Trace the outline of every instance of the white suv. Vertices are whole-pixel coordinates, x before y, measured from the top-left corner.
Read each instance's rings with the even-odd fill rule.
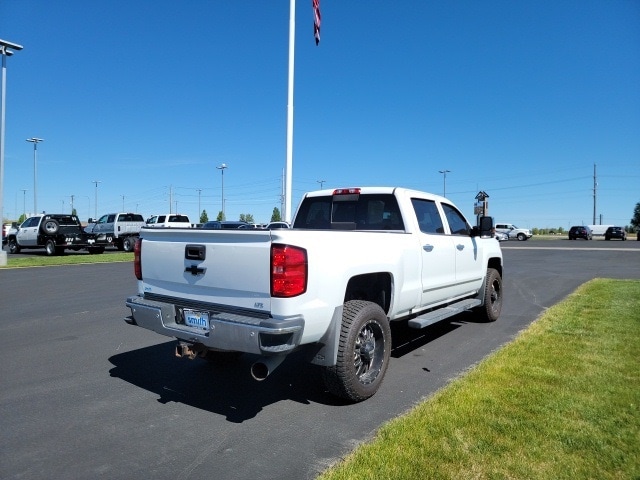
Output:
[[[495,227],[495,231],[504,233],[511,239],[516,239],[520,241],[525,241],[532,237],[532,234],[529,229],[524,229],[508,223],[504,224],[496,223]]]

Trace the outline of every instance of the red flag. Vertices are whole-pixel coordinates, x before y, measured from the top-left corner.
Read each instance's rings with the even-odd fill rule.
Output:
[[[312,0],[313,9],[314,17],[314,34],[316,45],[318,45],[320,41],[320,32],[321,16],[319,4],[319,0]]]

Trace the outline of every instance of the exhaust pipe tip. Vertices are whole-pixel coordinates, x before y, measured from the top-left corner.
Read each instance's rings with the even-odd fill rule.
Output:
[[[269,368],[265,363],[261,362],[257,362],[252,365],[250,370],[252,376],[254,380],[258,381],[262,381],[266,379],[270,373]]]
[[[266,379],[282,362],[287,355],[277,355],[271,356],[263,357],[256,362],[252,364],[251,369],[251,374],[253,378],[257,381],[262,381]]]

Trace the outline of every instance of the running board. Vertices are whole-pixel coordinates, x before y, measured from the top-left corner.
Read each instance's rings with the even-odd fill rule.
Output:
[[[481,300],[477,299],[466,299],[460,301],[424,314],[408,321],[408,326],[412,328],[421,329],[445,319],[453,316],[481,305]]]

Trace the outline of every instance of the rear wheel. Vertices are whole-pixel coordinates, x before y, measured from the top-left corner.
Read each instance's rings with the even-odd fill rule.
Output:
[[[391,333],[388,319],[380,306],[374,303],[360,300],[345,302],[343,313],[336,365],[323,368],[323,374],[324,382],[329,391],[335,395],[354,402],[358,402],[367,399],[376,393],[382,383],[389,361],[391,346]]]
[[[132,252],[134,248],[135,242],[135,238],[131,237],[125,237],[122,241],[123,250],[126,252]]]
[[[503,297],[502,292],[502,281],[500,273],[495,269],[489,268],[487,269],[484,294],[484,304],[480,307],[478,307],[478,311],[482,319],[487,322],[493,322],[499,318],[501,311]]]
[[[47,256],[53,256],[57,254],[59,250],[56,246],[55,241],[52,239],[48,239],[45,244],[45,249]]]

